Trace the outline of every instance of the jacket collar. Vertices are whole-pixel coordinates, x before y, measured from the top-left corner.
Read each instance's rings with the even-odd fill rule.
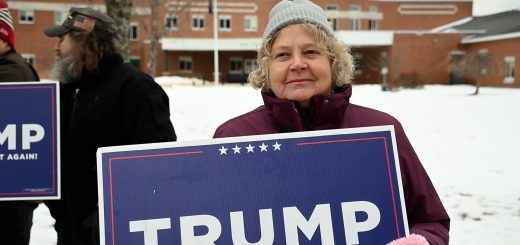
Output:
[[[262,92],[265,107],[266,107],[273,122],[280,132],[294,132],[308,130],[314,130],[335,129],[341,127],[345,112],[348,106],[352,91],[351,85],[346,85],[335,90],[334,94],[326,95],[318,95],[311,98],[311,105],[312,118],[304,119],[297,103],[293,101],[276,98],[272,92]]]
[[[10,48],[10,49],[1,54],[0,53],[0,57],[6,57],[17,52],[16,51],[14,48]]]
[[[73,83],[80,87],[90,87],[98,83],[103,82],[110,73],[113,68],[118,64],[123,62],[121,55],[117,54],[114,54],[103,57],[98,64],[98,69],[94,71],[90,72],[83,68],[81,75],[76,81],[73,81]]]

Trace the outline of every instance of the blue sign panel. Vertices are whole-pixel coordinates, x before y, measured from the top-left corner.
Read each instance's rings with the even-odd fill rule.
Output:
[[[0,83],[0,201],[9,200],[29,200],[60,199],[59,179],[59,86],[57,82],[26,82],[22,83]]]
[[[234,244],[383,244],[407,235],[408,230],[393,127],[392,126],[334,130],[226,138],[195,142],[180,142],[101,148],[98,152],[98,165],[101,237],[101,244],[121,245]]]

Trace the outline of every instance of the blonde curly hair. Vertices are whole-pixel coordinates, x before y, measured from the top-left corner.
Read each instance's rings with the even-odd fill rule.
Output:
[[[319,28],[314,24],[306,22],[295,24],[300,26],[307,32],[316,37],[316,41],[319,47],[325,49],[331,63],[332,79],[332,84],[337,88],[350,83],[350,79],[352,79],[354,68],[353,58],[347,45],[335,37],[329,35],[323,30]],[[260,67],[251,72],[248,77],[248,80],[252,87],[266,91],[270,91],[268,82],[269,80],[269,70],[270,66],[272,45],[279,32],[278,31],[263,41],[262,47],[258,51],[257,61]]]

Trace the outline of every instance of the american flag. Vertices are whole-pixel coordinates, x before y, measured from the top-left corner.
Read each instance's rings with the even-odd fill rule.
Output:
[[[91,32],[94,28],[96,21],[97,20],[81,15],[77,15],[74,22],[73,27],[84,30],[88,32]]]

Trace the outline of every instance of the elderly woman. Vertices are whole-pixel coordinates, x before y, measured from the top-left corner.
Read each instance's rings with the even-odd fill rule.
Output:
[[[349,103],[352,90],[349,80],[353,72],[352,58],[346,45],[335,37],[324,12],[320,7],[307,0],[283,0],[271,10],[268,23],[263,36],[263,43],[258,53],[259,68],[250,74],[249,81],[253,87],[261,89],[264,105],[250,112],[232,119],[219,126],[214,134],[214,138],[238,136],[358,127],[393,125],[395,130],[409,225],[411,236],[394,241],[393,244],[448,244],[450,220],[427,174],[405,134],[402,126],[394,117],[382,112]]]

